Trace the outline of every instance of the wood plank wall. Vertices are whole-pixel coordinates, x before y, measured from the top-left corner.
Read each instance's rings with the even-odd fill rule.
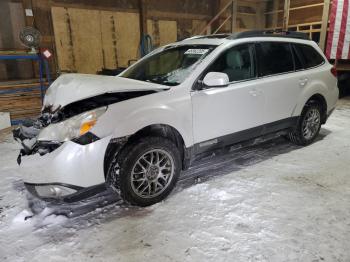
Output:
[[[28,17],[23,18],[26,25],[33,25],[39,29],[43,35],[42,40],[42,46],[50,49],[54,51],[55,56],[50,62],[51,73],[54,74],[60,69],[58,65],[56,47],[57,40],[55,41],[51,11],[52,7],[59,7],[96,10],[116,12],[140,13],[140,2],[146,2],[146,20],[159,21],[172,21],[176,22],[176,28],[177,41],[199,32],[199,28],[206,24],[225,4],[228,0],[204,0],[200,1],[190,0],[177,0],[179,1],[168,0],[88,0],[2,0],[0,4],[10,3],[16,6],[20,5],[24,8],[29,8],[33,9],[35,19]],[[284,0],[271,0],[267,1],[251,0],[238,0],[237,26],[236,30],[241,31],[260,27],[265,28],[272,27],[273,16],[264,16],[259,18],[258,14],[260,9],[258,5],[267,5],[263,8],[266,12],[272,9],[275,1],[278,9],[283,9]],[[290,24],[294,24],[306,22],[312,22],[321,19],[322,11],[322,7],[318,6],[302,11],[292,11],[290,15]],[[8,70],[15,75],[20,75],[23,71],[23,65],[20,69],[16,68],[6,69],[6,66],[0,64],[0,79],[8,79]],[[107,68],[118,65],[117,61],[105,59],[107,53],[109,57],[116,56],[115,48],[110,49],[106,47],[105,54],[101,56]],[[291,7],[318,3],[322,2],[322,0],[291,0]],[[10,36],[0,30],[0,49],[1,47],[1,42],[7,42],[9,38],[16,36],[17,33]],[[65,61],[61,63],[67,66],[68,70],[74,71],[74,65],[68,65],[74,61]],[[282,12],[277,14],[277,26],[281,26],[283,18]],[[230,20],[221,32],[229,31],[230,27]],[[75,50],[65,50],[63,46],[63,51],[71,52]],[[31,66],[31,71],[36,70],[36,68]],[[11,46],[2,46],[5,48],[11,48]],[[13,16],[6,16],[13,20]],[[125,61],[128,58],[119,58]],[[0,8],[0,12],[5,9],[6,8]],[[154,35],[153,30],[149,34]],[[109,23],[103,20],[102,23]],[[102,43],[103,47],[107,44]],[[62,19],[68,19],[63,16]]]
[[[29,17],[25,18],[27,25],[35,25],[43,35],[41,45],[54,51],[55,57],[50,62],[50,68],[53,75],[61,71],[94,73],[98,67],[114,68],[119,66],[126,67],[128,61],[139,57],[139,53],[135,58],[135,48],[139,48],[140,37],[132,34],[141,31],[134,26],[140,24],[140,3],[145,1],[146,20],[150,20],[161,28],[165,26],[172,30],[170,34],[166,28],[160,30],[162,36],[154,35],[153,26],[145,31],[157,39],[155,45],[163,44],[169,41],[178,40],[191,36],[194,31],[193,25],[206,24],[211,18],[213,14],[213,7],[219,0],[204,0],[200,1],[186,0],[175,1],[171,0],[92,0],[88,1],[84,0],[5,0],[9,1],[22,1],[23,8],[29,8],[33,9],[35,19]],[[89,43],[90,51],[78,50],[76,43],[85,42]],[[87,34],[77,32],[87,30],[88,27],[91,35],[99,34],[104,36],[99,42]],[[70,20],[74,21],[68,29],[61,25],[56,26],[55,20],[66,24]],[[123,46],[130,45],[134,48],[129,52],[123,50]],[[53,13],[52,9],[61,7],[67,10]],[[70,40],[66,33],[70,31],[74,37]],[[128,21],[122,24],[116,24],[117,20]],[[87,58],[87,53],[96,60],[92,61]],[[111,43],[119,38],[115,46]],[[114,24],[115,34],[111,33]],[[113,12],[113,19],[109,18]],[[94,23],[96,18],[99,23]],[[128,36],[123,38],[123,34]],[[87,18],[91,15],[91,19]],[[61,55],[64,53],[69,55]],[[98,48],[99,50],[92,50]]]
[[[163,45],[177,41],[177,23],[176,21],[166,20],[154,20],[148,19],[147,22],[147,27],[148,33],[152,38],[154,47],[165,46]]]
[[[322,0],[309,0],[305,1],[301,0],[290,0],[288,22],[288,26],[283,26],[284,4],[285,0],[270,0],[267,5],[265,12],[265,16],[266,20],[265,28],[272,29],[282,29],[292,31],[297,31],[307,33],[311,39],[319,43],[322,26],[323,7],[324,1]]]
[[[22,3],[15,2],[11,2],[8,0],[0,0],[0,49],[23,49],[24,47],[20,42],[18,36],[21,29],[25,26],[25,22],[23,10]],[[19,79],[27,79],[33,77],[33,66],[31,61],[0,61],[0,80]]]
[[[311,6],[313,7],[302,9],[290,10],[289,19],[289,25],[294,25],[308,23],[316,22],[320,22],[322,19],[323,6]],[[277,15],[271,14],[266,14],[266,28],[277,27],[282,27],[283,21],[283,12],[279,12]],[[310,5],[321,4],[325,1],[321,0],[290,0],[290,8],[292,8]],[[271,0],[267,2],[266,12],[270,12],[276,10],[282,11],[284,8],[284,0]],[[275,23],[273,17],[275,16]]]
[[[261,14],[266,7],[266,1],[256,0],[237,0],[236,20],[236,24],[235,31],[237,32],[255,29],[263,29],[265,22],[264,18]],[[214,31],[232,14],[231,7],[221,15],[217,23],[213,26],[212,31]],[[222,26],[218,33],[231,33],[231,19],[228,19],[226,23]],[[220,10],[224,8],[231,0],[221,0],[219,7]]]
[[[15,84],[7,83],[0,85],[0,112],[9,112],[12,123],[15,124],[24,119],[31,118],[39,116],[41,108],[41,100],[40,83],[31,83]]]
[[[64,72],[95,73],[103,68],[108,68],[127,67],[130,60],[138,59],[139,55],[140,31],[139,14],[135,13],[105,11],[97,10],[59,7],[52,7],[52,15],[59,69]]]

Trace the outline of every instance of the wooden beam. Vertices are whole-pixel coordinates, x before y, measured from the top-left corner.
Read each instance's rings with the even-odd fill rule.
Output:
[[[215,16],[220,10],[221,2],[221,0],[212,0],[209,2],[211,5],[211,18]],[[215,29],[215,28],[219,28],[220,26],[220,22],[219,24],[220,20],[219,22],[220,19],[216,19],[218,20],[214,21],[211,27]],[[216,31],[218,31],[217,29]]]
[[[220,24],[222,25],[218,25],[220,26],[212,33],[215,34],[225,25],[225,24],[230,18],[231,20],[231,15],[230,15]]]
[[[302,9],[318,7],[318,6],[322,6],[325,4],[323,3],[317,3],[319,4],[314,4],[306,5],[295,7],[291,7],[290,6],[289,11],[293,11]],[[274,8],[274,11],[265,12],[265,15],[280,13],[284,11],[285,10],[275,10]]]
[[[329,16],[330,0],[324,0],[324,4],[323,11],[321,29],[320,36],[319,45],[323,52],[324,50],[325,52],[325,45],[326,37],[327,33]]]
[[[210,15],[206,15],[191,13],[186,13],[170,12],[166,12],[154,10],[148,10],[147,13],[147,17],[148,19],[155,18],[167,20],[175,20],[184,19],[195,20],[208,20],[212,17]]]
[[[32,9],[32,10],[35,16],[35,10],[33,10],[34,8],[32,4],[32,1],[30,0],[22,0],[23,9]],[[35,26],[34,22],[35,24],[34,16],[25,16],[25,22],[27,26]]]
[[[299,29],[301,27],[308,26],[310,27],[314,25],[321,25],[322,22],[320,21],[316,22],[313,22],[300,24],[296,24],[288,25],[288,28],[292,28],[295,27]],[[269,27],[264,29],[268,30],[272,30],[275,28],[271,27]],[[320,29],[315,29],[315,32],[319,32],[322,30]],[[274,29],[282,29],[282,27],[277,27]]]
[[[234,33],[236,29],[237,19],[237,2],[236,0],[232,0],[231,15],[231,32]]]
[[[240,2],[239,0],[240,4],[246,2],[247,3],[251,3],[255,4],[263,2],[264,3],[266,3],[272,0],[240,0]]]
[[[226,10],[231,6],[232,2],[230,2],[232,1],[228,2],[216,16],[214,16],[204,29],[199,33],[202,34],[205,32],[209,32],[207,31],[210,30],[212,25]]]
[[[276,11],[271,11],[263,13],[266,15],[269,15],[279,13],[283,13],[284,10],[274,10]]]
[[[251,13],[241,12],[237,12],[237,15],[240,16],[254,16],[255,18],[256,14],[257,13]]]
[[[256,4],[256,28],[258,29],[262,29],[266,26],[265,23],[266,19],[265,21],[264,11],[266,7],[266,3],[264,2],[260,2]]]
[[[284,6],[283,23],[283,30],[287,30],[288,29],[289,19],[289,14],[290,4],[290,0],[285,0]]]
[[[278,12],[274,12],[273,14],[272,23],[272,27],[277,27],[278,25]],[[278,11],[279,5],[279,0],[272,0],[274,1],[273,4],[273,11]]]
[[[145,35],[149,34],[148,33],[147,28],[147,0],[140,0],[138,1],[139,5],[139,9],[140,17],[139,15],[140,21],[140,39]]]
[[[76,3],[72,3],[51,1],[51,8],[54,7],[73,8],[81,9],[94,10],[105,11],[122,12],[135,13],[139,13],[139,8],[118,8],[101,6],[88,4],[89,3],[84,4]],[[22,0],[24,1],[26,0]]]
[[[317,4],[313,4],[301,6],[290,8],[290,11],[299,10],[301,9],[312,8],[320,6],[322,6],[325,4],[323,3],[319,3]]]

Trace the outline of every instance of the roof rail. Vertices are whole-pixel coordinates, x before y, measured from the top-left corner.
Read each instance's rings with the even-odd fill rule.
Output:
[[[181,40],[179,41],[190,40],[201,38],[204,36],[202,35],[195,35]]]
[[[227,39],[234,40],[243,38],[256,37],[277,37],[294,38],[299,39],[310,40],[308,34],[301,32],[290,31],[274,30],[255,30],[251,31],[247,31],[235,33],[227,37]]]
[[[227,39],[230,35],[231,37],[231,34],[227,34],[223,33],[224,34],[219,34],[203,35],[198,35],[192,36],[178,41],[192,40],[197,39],[207,39],[205,38],[214,39]]]

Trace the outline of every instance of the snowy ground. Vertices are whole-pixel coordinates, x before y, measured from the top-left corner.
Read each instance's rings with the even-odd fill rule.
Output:
[[[296,147],[281,139],[265,142],[261,144],[243,149],[234,149],[228,154],[206,159],[184,174],[175,192],[165,201],[149,208],[133,208],[114,204],[75,218],[51,215],[47,211],[26,220],[23,219],[30,214],[21,181],[16,167],[17,145],[9,138],[0,145],[0,261],[182,261],[350,261],[350,118],[350,100],[341,100],[338,108],[322,129],[320,139],[307,148]]]

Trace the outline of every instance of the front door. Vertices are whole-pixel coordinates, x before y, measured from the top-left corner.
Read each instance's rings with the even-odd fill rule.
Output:
[[[204,75],[209,72],[220,72],[225,73],[229,76],[230,84],[225,87],[210,88],[202,90],[196,90],[191,93],[193,110],[193,124],[194,140],[198,150],[203,151],[209,148],[232,143],[247,139],[260,133],[263,121],[265,98],[263,91],[257,86],[258,82],[254,62],[254,44],[242,44],[244,45],[235,46],[221,54],[218,58],[206,71]]]

